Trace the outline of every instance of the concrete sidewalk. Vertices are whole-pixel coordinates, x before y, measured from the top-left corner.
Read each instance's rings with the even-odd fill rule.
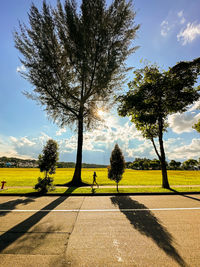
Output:
[[[0,197],[0,266],[5,267],[62,267],[66,266],[77,267],[125,267],[170,267],[199,267],[200,259],[199,251],[200,247],[199,233],[200,225],[200,195],[180,196],[143,196],[81,197],[49,197],[45,196],[40,198],[28,197]]]

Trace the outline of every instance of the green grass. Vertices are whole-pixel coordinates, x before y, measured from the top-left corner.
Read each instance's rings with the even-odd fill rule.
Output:
[[[70,190],[67,188],[61,188],[57,187],[56,189],[57,190],[47,193],[52,195],[57,194],[94,194],[98,193],[102,194],[107,193],[117,193],[116,188],[99,188],[95,189],[92,193],[92,188],[83,188],[85,187],[77,188],[70,188]],[[173,191],[159,187],[147,187],[143,188],[139,187],[141,188],[119,188],[119,193],[173,193]],[[9,194],[24,194],[37,193],[34,189],[30,188],[11,188],[3,190],[0,191],[0,195],[4,193]],[[174,190],[181,193],[182,192],[200,192],[200,187],[177,187],[179,188],[174,188]]]
[[[33,187],[37,182],[38,176],[43,177],[43,174],[39,172],[39,169],[15,168],[0,168],[0,181],[4,180],[7,182],[5,187],[18,187],[29,186]],[[157,185],[161,186],[162,175],[160,170],[139,171],[135,170],[126,170],[121,181],[118,185],[148,185],[150,186]],[[168,171],[169,182],[171,186],[176,185],[200,185],[200,171]],[[97,182],[101,185],[115,185],[115,183],[107,178],[107,169],[82,169],[82,177],[83,181],[88,183],[92,183],[92,179],[93,171],[95,170],[97,174]],[[70,181],[73,176],[74,169],[70,168],[65,169],[57,169],[54,178],[54,184],[63,184]]]

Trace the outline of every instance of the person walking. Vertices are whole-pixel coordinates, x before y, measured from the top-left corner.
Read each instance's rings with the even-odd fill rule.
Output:
[[[97,182],[96,183],[96,178],[97,176],[95,171],[94,170],[93,176],[93,180],[92,189],[95,183],[98,187],[99,189],[99,186]]]

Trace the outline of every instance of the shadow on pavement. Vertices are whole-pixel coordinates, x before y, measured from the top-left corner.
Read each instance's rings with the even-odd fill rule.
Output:
[[[198,201],[200,201],[200,199],[186,195],[183,193],[179,192],[174,189],[170,188],[169,190],[175,193],[184,197]]]
[[[28,197],[24,199],[21,198],[13,200],[8,201],[0,204],[0,217],[4,216],[8,213],[15,209],[17,205],[21,204],[26,205],[29,203],[36,201],[33,199],[34,198]],[[6,211],[1,211],[4,210]]]
[[[173,237],[155,216],[146,206],[132,199],[128,196],[118,196],[114,197],[111,197],[111,201],[114,205],[119,207],[120,211],[125,215],[130,222],[132,226],[142,234],[145,235],[153,240],[159,248],[161,248],[164,252],[175,260],[181,267],[186,267],[187,265],[177,251],[173,245]],[[127,211],[127,209],[136,209],[132,211]],[[145,210],[140,211],[144,208]]]
[[[35,213],[31,216],[22,222],[18,224],[0,236],[0,252],[1,252],[11,244],[19,238],[23,236],[28,230],[36,224],[44,217],[59,205],[69,197],[70,196],[60,196],[49,204],[44,207],[39,211]],[[69,188],[70,190],[71,193],[71,188]],[[67,189],[66,193],[68,191]]]

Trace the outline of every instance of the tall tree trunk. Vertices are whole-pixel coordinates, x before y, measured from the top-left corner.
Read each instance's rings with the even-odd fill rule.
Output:
[[[160,153],[160,158],[162,173],[162,187],[168,189],[170,188],[168,180],[168,178],[166,166],[165,154],[163,142],[163,124],[162,119],[160,119],[159,126],[159,137]]]
[[[71,182],[72,185],[78,186],[82,184],[81,176],[82,160],[82,155],[83,137],[83,117],[81,117],[78,122],[78,135],[77,152],[76,163],[75,170],[73,178]]]

